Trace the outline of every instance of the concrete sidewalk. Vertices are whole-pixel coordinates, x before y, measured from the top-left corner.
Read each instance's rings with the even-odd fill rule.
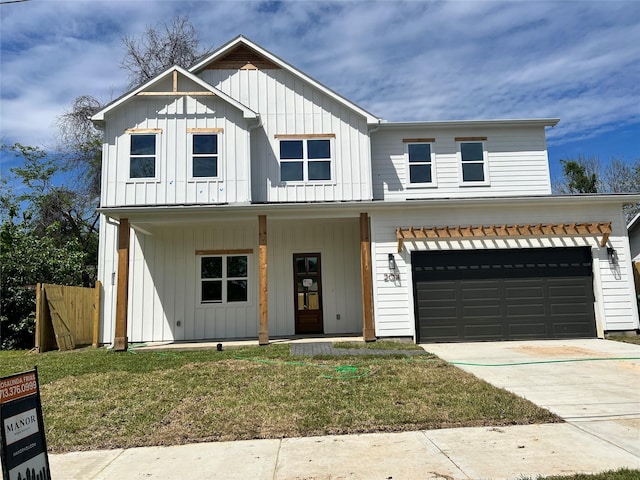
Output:
[[[422,479],[516,479],[522,475],[530,476],[602,471],[625,467],[640,468],[640,458],[569,424],[547,424],[505,427],[487,427],[372,434],[206,443],[167,447],[151,447],[102,451],[78,452],[49,456],[53,479],[113,480],[130,479],[250,479],[254,480],[349,479],[411,480]]]

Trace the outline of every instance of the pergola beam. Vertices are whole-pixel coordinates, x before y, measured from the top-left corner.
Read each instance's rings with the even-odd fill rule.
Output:
[[[589,235],[598,236],[602,235],[600,246],[605,246],[612,231],[610,222],[597,222],[591,223],[528,224],[464,226],[416,227],[412,226],[404,228],[398,227],[396,233],[398,244],[398,252],[402,251],[404,240],[423,240],[461,238],[501,238],[555,236],[580,236]]]

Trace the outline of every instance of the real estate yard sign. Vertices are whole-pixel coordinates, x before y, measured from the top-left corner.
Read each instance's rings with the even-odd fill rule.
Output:
[[[2,461],[3,480],[51,480],[46,444],[38,381],[37,370],[35,370],[0,378],[0,421],[1,425],[0,446],[0,457]]]

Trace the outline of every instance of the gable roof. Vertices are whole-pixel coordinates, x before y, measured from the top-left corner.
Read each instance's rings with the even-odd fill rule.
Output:
[[[304,73],[255,43],[243,36],[239,35],[190,68],[189,71],[196,74],[208,68],[259,69],[259,68],[268,69],[278,68],[283,69],[300,79],[316,88],[347,108],[365,117],[369,124],[379,124],[382,120],[355,104]]]
[[[98,124],[103,123],[105,114],[117,108],[137,95],[146,93],[153,87],[170,77],[174,72],[192,81],[204,89],[204,91],[218,97],[243,112],[243,118],[252,119],[258,118],[259,114],[252,110],[218,89],[212,86],[197,76],[178,66],[173,66],[140,86],[122,96],[109,104],[91,117],[92,121]],[[170,96],[174,93],[177,95],[185,93],[178,90],[172,92],[166,92],[166,96]],[[153,92],[157,94],[163,94],[160,92]],[[194,94],[199,92],[190,92]]]

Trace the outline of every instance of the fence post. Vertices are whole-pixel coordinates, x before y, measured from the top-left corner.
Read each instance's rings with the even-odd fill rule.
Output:
[[[41,322],[43,321],[42,316],[42,308],[41,304],[42,298],[42,291],[41,293],[42,284],[37,282],[36,287],[36,314],[35,337],[35,349],[37,353],[41,353],[41,345],[42,341],[41,339],[42,331],[42,327]]]
[[[100,316],[101,312],[100,308],[101,288],[101,283],[98,279],[95,284],[94,300],[93,323],[93,348],[98,348],[99,344],[99,338]]]

